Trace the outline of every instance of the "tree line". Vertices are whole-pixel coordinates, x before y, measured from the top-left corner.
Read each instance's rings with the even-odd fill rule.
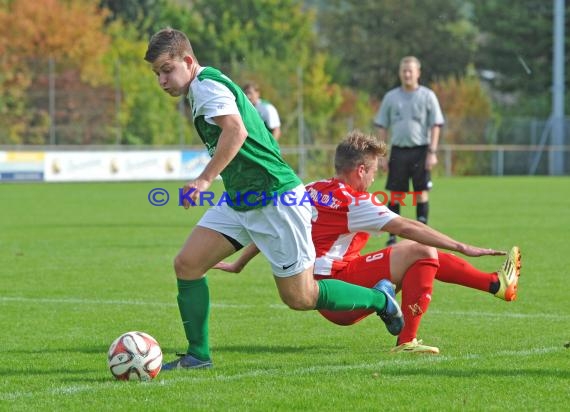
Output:
[[[0,144],[50,144],[56,124],[57,144],[106,144],[110,143],[160,145],[199,143],[189,122],[188,107],[162,92],[143,57],[150,34],[167,25],[187,32],[201,64],[221,68],[240,84],[253,80],[261,85],[262,95],[278,107],[284,124],[283,145],[297,143],[300,126],[305,130],[307,143],[333,143],[350,127],[372,130],[371,120],[384,93],[398,84],[397,70],[400,57],[413,54],[422,60],[422,83],[436,89],[451,126],[444,135],[447,142],[464,143],[484,142],[487,123],[502,116],[547,116],[550,110],[552,49],[552,1],[535,0],[427,0],[198,0],[188,1],[164,0],[0,0]],[[49,98],[50,87],[58,92]]]

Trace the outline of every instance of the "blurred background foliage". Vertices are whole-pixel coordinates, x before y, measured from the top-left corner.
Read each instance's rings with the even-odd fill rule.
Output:
[[[149,36],[167,25],[187,32],[201,64],[221,68],[240,85],[251,80],[261,85],[262,97],[271,101],[279,110],[283,125],[282,146],[298,144],[301,128],[305,144],[333,144],[348,130],[355,127],[372,132],[372,119],[385,92],[399,84],[397,73],[400,57],[415,54],[422,62],[422,83],[434,89],[440,100],[448,122],[443,135],[445,143],[487,143],[496,140],[497,128],[505,117],[547,117],[550,111],[552,50],[552,2],[539,0],[432,0],[428,2],[417,0],[192,0],[0,0],[0,144],[64,144],[199,145],[199,140],[191,126],[187,104],[162,92],[143,57]]]

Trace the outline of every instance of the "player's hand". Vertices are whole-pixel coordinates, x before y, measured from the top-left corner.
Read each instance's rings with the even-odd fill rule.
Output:
[[[436,153],[428,153],[426,157],[426,162],[425,166],[426,170],[432,170],[433,167],[437,165],[438,161],[438,159]]]
[[[469,245],[463,245],[463,249],[459,251],[464,255],[472,257],[489,256],[498,256],[505,255],[508,253],[505,251],[499,251],[492,249],[486,248],[482,248]]]
[[[218,269],[226,272],[233,273],[240,273],[243,268],[243,267],[237,265],[233,262],[227,262],[221,261],[213,266],[212,268],[214,269]]]
[[[191,206],[199,205],[198,200],[199,202],[200,193],[207,190],[212,183],[205,179],[198,178],[188,182],[184,185],[183,190],[183,206],[186,210]],[[190,201],[188,200],[188,196],[192,200]],[[189,196],[187,192],[191,192]]]
[[[385,157],[380,157],[379,160],[378,164],[380,169],[384,172],[387,172],[388,170],[388,159]]]

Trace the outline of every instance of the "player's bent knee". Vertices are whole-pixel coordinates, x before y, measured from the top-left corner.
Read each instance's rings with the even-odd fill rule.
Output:
[[[200,278],[204,275],[198,270],[196,270],[196,267],[189,262],[186,258],[179,254],[174,259],[173,265],[176,276],[179,279],[191,280]]]
[[[436,248],[417,243],[415,246],[416,250],[415,251],[416,254],[418,259],[437,259],[438,257],[437,251]]]
[[[301,311],[303,311],[315,309],[316,305],[316,300],[310,296],[306,295],[302,296],[285,296],[281,296],[283,302],[291,309]]]
[[[438,259],[437,249],[433,247],[424,245],[413,241],[402,241],[394,246],[391,253],[391,270],[393,270],[392,277],[393,282],[397,283],[401,280],[398,274],[403,275],[409,267],[419,260],[426,259]]]
[[[297,300],[296,301],[284,302],[290,309],[300,311],[306,311],[315,309],[315,305],[310,303]]]
[[[186,266],[184,258],[180,255],[178,255],[174,258],[173,265],[176,273],[178,273],[179,271],[183,271],[184,267]]]

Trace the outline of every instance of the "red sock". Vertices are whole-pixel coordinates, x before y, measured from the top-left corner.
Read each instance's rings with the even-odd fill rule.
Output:
[[[405,274],[402,283],[402,299],[401,308],[403,313],[405,325],[398,338],[398,344],[409,342],[415,338],[423,315],[427,310],[430,304],[434,278],[439,267],[437,259],[422,259],[415,262],[408,270]]]
[[[484,272],[479,270],[463,259],[450,253],[438,251],[439,262],[440,266],[436,275],[436,279],[443,282],[456,284],[479,290],[486,292],[491,292],[492,284],[498,282],[498,277],[496,272]]]

